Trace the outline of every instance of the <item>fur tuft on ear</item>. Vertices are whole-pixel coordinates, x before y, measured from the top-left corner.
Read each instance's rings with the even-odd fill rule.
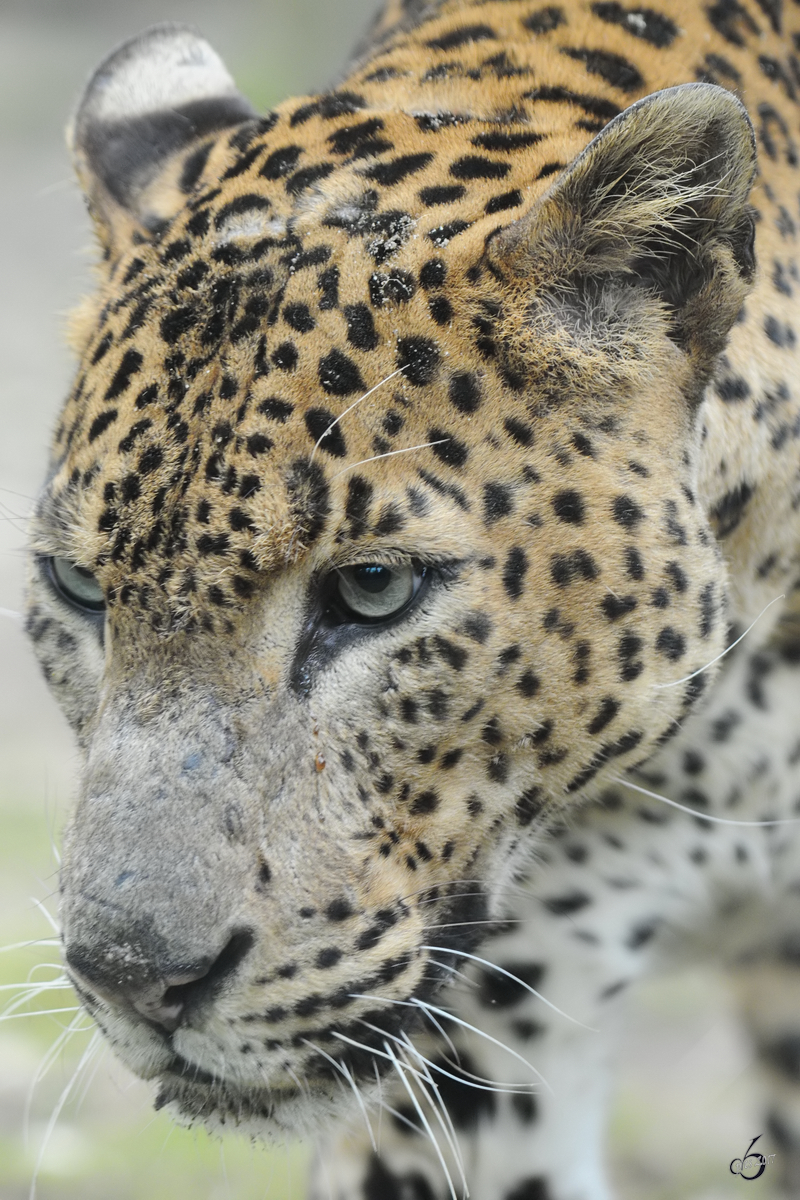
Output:
[[[120,222],[132,222],[152,231],[169,215],[170,201],[155,202],[149,192],[168,162],[198,139],[255,117],[253,108],[237,90],[222,61],[206,41],[187,28],[169,23],[151,28],[114,51],[93,74],[85,90],[68,132],[68,141],[89,205],[107,238],[112,240]]]
[[[610,122],[548,190],[531,212],[490,240],[487,253],[499,273],[519,279],[535,292],[598,296],[621,286],[644,289],[662,305],[670,338],[694,357],[702,373],[722,349],[754,275],[754,221],[747,201],[756,168],[755,139],[745,108],[732,94],[714,85],[697,83],[661,90],[634,104]]]

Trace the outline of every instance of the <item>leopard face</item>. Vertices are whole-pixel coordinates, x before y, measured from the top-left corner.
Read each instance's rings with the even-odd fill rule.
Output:
[[[78,321],[79,370],[60,422],[32,536],[29,631],[48,678],[75,729],[84,756],[80,794],[64,843],[61,909],[66,962],[83,1002],[133,1071],[159,1082],[159,1101],[186,1118],[285,1129],[307,1128],[340,1105],[338,1078],[373,1079],[457,962],[502,914],[503,893],[548,815],[593,794],[679,729],[713,675],[706,667],[725,647],[730,576],[712,506],[700,500],[703,395],[753,279],[753,134],[743,106],[729,93],[704,82],[667,89],[619,111],[579,93],[529,99],[530,114],[508,107],[541,50],[530,4],[484,4],[474,27],[443,3],[423,22],[380,26],[371,52],[341,89],[255,117],[206,43],[175,27],[158,28],[117,52],[90,82],[72,129],[74,154],[104,249],[99,290]],[[468,106],[447,73],[423,78],[415,100],[405,69],[415,55],[481,57],[512,6],[528,23],[530,46],[502,51],[517,64]],[[396,77],[398,95],[388,108],[377,90]]]

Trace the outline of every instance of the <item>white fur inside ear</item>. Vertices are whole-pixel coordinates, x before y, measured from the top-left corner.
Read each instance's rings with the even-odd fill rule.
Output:
[[[87,98],[88,115],[92,121],[115,122],[183,106],[192,102],[237,95],[237,89],[222,61],[208,43],[187,29],[173,26],[159,26],[123,46],[102,65],[88,87]]]

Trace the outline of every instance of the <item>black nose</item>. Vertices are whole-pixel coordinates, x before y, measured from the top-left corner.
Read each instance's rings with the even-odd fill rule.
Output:
[[[76,944],[69,946],[66,952],[67,965],[99,996],[117,1007],[132,1008],[152,1023],[171,1033],[192,1014],[211,1003],[248,954],[254,942],[252,930],[235,931],[218,954],[196,959],[190,963],[165,963],[152,954],[148,955],[141,944],[105,945],[99,950]]]

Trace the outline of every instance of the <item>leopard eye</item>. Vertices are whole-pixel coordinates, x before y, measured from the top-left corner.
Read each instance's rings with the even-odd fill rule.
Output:
[[[103,611],[105,607],[104,592],[96,579],[89,571],[64,557],[52,557],[49,561],[51,579],[56,589],[63,598],[76,607],[93,612]]]
[[[424,569],[411,564],[391,565],[380,563],[367,563],[339,568],[336,572],[336,598],[349,615],[368,621],[385,620],[400,613],[411,601],[417,593],[424,577]]]

